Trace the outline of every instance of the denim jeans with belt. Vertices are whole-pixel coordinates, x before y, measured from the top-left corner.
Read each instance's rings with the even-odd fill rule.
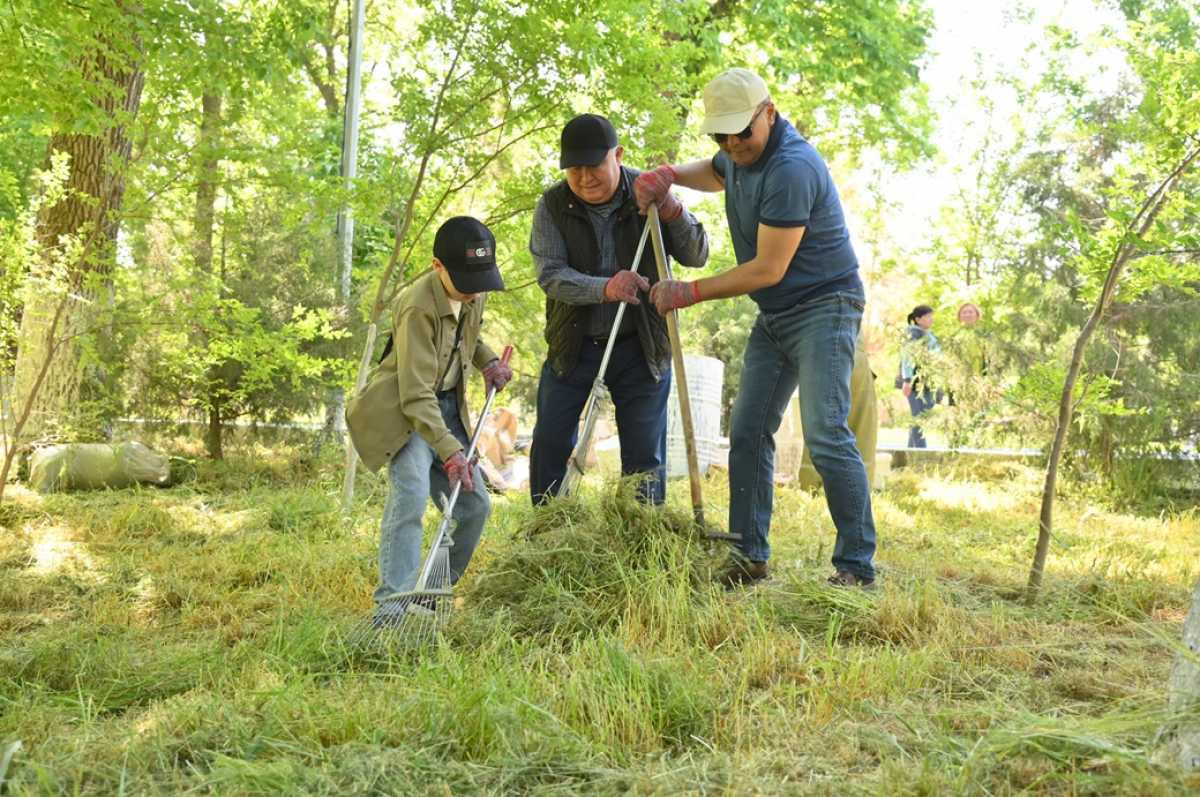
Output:
[[[606,371],[605,382],[613,402],[619,439],[622,475],[646,474],[637,494],[647,503],[662,504],[665,498],[667,424],[667,408],[671,375],[669,367],[657,382],[647,366],[639,337],[635,334],[617,340]],[[603,356],[605,339],[584,338],[578,363],[564,378],[557,377],[547,360],[543,367],[538,387],[536,424],[533,433],[530,463],[530,486],[532,503],[542,505],[556,494],[566,472],[567,462],[575,446],[580,419]]]
[[[827,504],[838,534],[831,559],[835,568],[866,578],[874,578],[875,530],[866,471],[847,422],[855,344],[863,314],[863,300],[851,294],[834,293],[776,313],[759,312],[746,346],[741,383],[732,413],[730,463],[730,532],[742,534],[741,552],[752,561],[766,561],[770,554],[768,535],[773,508],[774,437],[791,396],[798,390],[805,449],[811,452],[814,467],[822,478]]]
[[[440,459],[432,447],[419,434],[413,433],[409,440],[393,457],[388,466],[390,489],[382,518],[380,549],[380,582],[373,596],[377,604],[396,594],[414,589],[422,563],[423,517],[429,497],[444,495],[449,498],[451,488]],[[475,492],[461,491],[453,511],[454,524],[451,529],[454,544],[450,551],[451,582],[456,582],[468,566],[492,507],[478,465],[472,469]],[[442,417],[448,428],[461,443],[465,454],[470,438],[460,421],[456,391],[450,390],[438,395]]]

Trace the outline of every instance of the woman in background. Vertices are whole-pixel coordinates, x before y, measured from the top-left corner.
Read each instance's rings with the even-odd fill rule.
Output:
[[[918,361],[922,358],[916,348],[923,345],[926,352],[941,352],[941,346],[932,329],[934,311],[930,305],[917,305],[907,317],[908,340],[902,350],[901,367],[901,390],[907,399],[914,419],[918,418],[934,406],[941,398],[941,391],[930,390],[927,379],[922,378]],[[909,432],[908,448],[927,448],[927,442],[919,424],[914,423]]]

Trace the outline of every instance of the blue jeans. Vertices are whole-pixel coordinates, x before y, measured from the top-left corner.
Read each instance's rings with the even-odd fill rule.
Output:
[[[437,452],[415,431],[407,443],[394,455],[388,466],[390,489],[382,518],[380,548],[380,582],[373,595],[377,604],[394,595],[414,589],[422,563],[423,517],[429,497],[443,495],[449,498],[451,488]],[[472,471],[476,492],[461,491],[452,514],[455,524],[451,529],[453,544],[450,551],[451,582],[456,582],[464,572],[478,543],[492,506],[478,465]],[[459,417],[457,398],[453,390],[439,396],[441,414],[449,429],[463,445],[464,453],[469,444],[469,437]]]
[[[798,389],[805,448],[811,453],[814,467],[822,478],[827,504],[838,534],[831,559],[835,568],[866,578],[874,578],[875,530],[865,467],[847,423],[850,401],[850,377],[854,360],[855,343],[862,317],[863,303],[856,295],[837,293],[812,300],[779,313],[759,313],[746,345],[741,383],[731,418],[729,531],[741,534],[740,551],[752,561],[766,561],[770,554],[768,535],[773,508],[774,437],[790,398]]]
[[[637,493],[644,501],[660,505],[665,500],[667,405],[670,389],[670,368],[657,382],[649,370],[637,334],[617,341],[608,365],[605,382],[613,400],[619,437],[622,475],[647,474]],[[604,343],[585,337],[577,365],[563,378],[558,377],[547,361],[543,367],[538,388],[537,413],[530,458],[530,489],[533,505],[542,505],[556,494],[566,471],[567,462],[577,440],[580,418],[603,357]]]
[[[935,406],[942,396],[940,390],[936,396],[927,387],[919,390],[913,390],[907,398],[913,418],[917,418]],[[914,424],[910,429],[908,439],[908,448],[927,448],[927,443],[920,425]]]

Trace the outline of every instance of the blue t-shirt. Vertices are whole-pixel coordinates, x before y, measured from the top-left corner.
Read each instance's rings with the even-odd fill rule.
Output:
[[[750,166],[737,166],[722,149],[712,160],[713,169],[725,180],[725,207],[738,263],[748,262],[756,256],[759,223],[773,227],[805,227],[804,235],[780,283],[749,294],[763,312],[778,312],[833,292],[853,293],[862,299],[864,292],[837,190],[824,162],[815,149],[781,116],[777,116],[762,155]]]

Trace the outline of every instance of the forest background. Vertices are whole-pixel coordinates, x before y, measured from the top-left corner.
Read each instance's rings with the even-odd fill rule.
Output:
[[[452,213],[473,213],[494,226],[509,290],[489,303],[488,336],[520,348],[510,402],[529,408],[542,356],[542,300],[527,247],[531,211],[541,191],[556,180],[557,132],[578,111],[603,112],[616,122],[631,166],[709,155],[713,145],[696,133],[699,88],[725,67],[746,64],[766,76],[779,107],[828,157],[848,205],[870,295],[868,337],[889,419],[902,426],[907,409],[891,386],[905,312],[919,301],[938,307],[947,356],[938,365],[959,406],[930,420],[954,443],[1046,446],[1075,340],[1100,292],[1114,241],[1135,247],[1112,305],[1084,354],[1067,464],[1122,490],[1143,491],[1155,456],[1193,451],[1200,424],[1196,172],[1187,160],[1198,141],[1197,11],[1188,1],[1069,3],[1053,14],[1015,4],[1000,17],[1008,36],[1030,36],[1019,59],[1009,51],[938,62],[933,9],[913,0],[859,0],[801,9],[783,2],[434,3],[372,2],[366,10],[358,176],[347,191],[340,170],[350,7],[342,2],[157,2],[9,3],[0,13],[0,300],[0,371],[4,376],[6,438],[27,407],[21,439],[103,439],[121,417],[202,419],[208,455],[219,459],[226,422],[324,419],[332,432],[373,317],[386,323],[386,303],[428,267],[432,231]],[[736,390],[753,305],[741,300],[700,305],[682,318],[689,349],[726,362],[725,405]],[[687,196],[711,233],[711,272],[734,264],[718,197]],[[1147,228],[1131,232],[1127,225],[1162,180],[1184,164]],[[339,257],[335,227],[344,204],[355,222],[351,263]],[[957,329],[952,310],[965,300],[984,308],[983,325]],[[921,72],[941,63],[931,84]]]

